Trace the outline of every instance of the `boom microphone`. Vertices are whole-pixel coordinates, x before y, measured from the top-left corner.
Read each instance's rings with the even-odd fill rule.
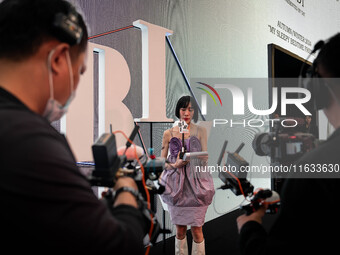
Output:
[[[317,42],[314,47],[311,53],[312,54],[313,54],[320,49],[325,45],[325,42],[322,40],[321,40]]]
[[[128,141],[126,143],[126,148],[129,148],[131,146],[131,142],[129,141],[133,141],[139,129],[139,125],[138,127],[136,124],[130,136]]]

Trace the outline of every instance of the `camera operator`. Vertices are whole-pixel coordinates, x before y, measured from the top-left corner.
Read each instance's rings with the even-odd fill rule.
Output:
[[[305,115],[305,122],[302,129],[302,132],[307,133],[313,134],[315,138],[319,138],[319,134],[317,133],[319,133],[317,125],[316,126],[313,122],[312,124],[312,117],[307,115],[306,117]]]
[[[340,180],[336,178],[309,178],[290,178],[286,180],[281,193],[281,207],[278,215],[268,234],[261,224],[265,211],[264,207],[248,216],[242,215],[237,218],[237,223],[240,234],[240,245],[242,254],[327,254],[338,250],[338,233],[340,222],[336,209],[339,200],[338,193]],[[295,165],[307,165],[316,164],[327,165],[329,169],[340,163],[340,84],[325,84],[320,87],[320,92],[314,100],[319,107],[323,109],[329,121],[337,129],[327,141],[301,158]],[[340,77],[340,66],[337,62],[340,58],[340,34],[336,34],[323,45],[313,65],[314,77],[331,78]],[[315,83],[311,89],[315,92]]]
[[[87,42],[87,29],[83,19],[71,4],[63,0],[5,0],[0,3],[0,163],[0,222],[2,237],[0,242],[2,250],[12,254],[144,254],[143,239],[147,231],[142,214],[138,209],[135,194],[137,187],[133,179],[126,177],[118,179],[115,187],[117,194],[113,208],[109,208],[102,202],[96,198],[87,179],[81,174],[76,165],[75,159],[65,138],[52,127],[49,123],[60,118],[73,98],[81,75],[85,70]]]

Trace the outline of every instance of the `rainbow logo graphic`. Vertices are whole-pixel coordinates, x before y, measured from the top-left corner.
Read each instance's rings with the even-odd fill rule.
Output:
[[[213,96],[212,92],[215,94],[219,101],[221,106],[222,106],[222,102],[220,97],[216,90],[210,85],[202,82],[197,82],[197,83],[206,87],[207,88],[196,87],[196,88],[201,90],[205,92],[206,92],[206,94],[202,94],[201,97],[201,110],[203,115],[206,115],[207,113],[207,94],[211,97],[215,104],[216,105],[217,105],[217,101],[216,101],[214,96]]]
[[[201,82],[197,82],[197,83],[206,87],[207,88],[195,87],[205,92],[211,97],[215,104],[216,105],[217,105],[217,101],[216,101],[214,96],[213,96],[212,92],[215,94],[219,101],[221,106],[222,106],[222,102],[220,97],[216,90],[211,86],[205,83]],[[201,106],[202,114],[205,115],[207,114],[207,96],[206,94],[202,94],[201,97]]]
[[[221,106],[222,106],[222,102],[220,97],[216,90],[211,86],[205,83],[201,82],[196,82],[206,87],[212,91],[217,97],[219,101]],[[205,92],[211,97],[215,104],[216,106],[217,104],[217,103],[214,97],[210,91],[204,88],[198,87],[197,88]]]

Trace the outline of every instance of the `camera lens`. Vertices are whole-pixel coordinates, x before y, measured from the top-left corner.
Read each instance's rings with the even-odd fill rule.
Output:
[[[269,144],[271,140],[271,138],[270,134],[266,133],[259,133],[257,134],[256,134],[252,143],[252,146],[256,154],[260,156],[269,156],[271,151]]]

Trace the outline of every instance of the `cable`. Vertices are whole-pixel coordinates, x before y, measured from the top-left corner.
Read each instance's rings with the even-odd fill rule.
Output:
[[[99,34],[88,37],[88,41],[89,40],[100,37],[110,34],[121,31],[126,30],[132,28],[136,28],[140,29],[139,28],[134,26],[135,25],[131,25],[129,26],[113,30]]]
[[[138,131],[138,135],[143,148],[144,152],[145,153],[148,158],[149,156],[148,152],[147,150],[142,136],[141,133],[140,128]],[[135,120],[134,122],[135,126],[139,126],[137,122]]]
[[[150,211],[151,209],[150,195],[146,186],[145,179],[145,175],[144,168],[137,155],[137,151],[136,146],[133,141],[131,141],[128,137],[123,131],[119,130],[116,131],[112,133],[115,134],[119,133],[123,135],[126,139],[128,141],[132,144],[134,145],[134,147],[135,157],[137,161],[141,168],[142,174],[142,183],[146,194],[147,200],[147,206]],[[151,238],[154,226],[153,222],[153,218],[152,214],[150,214],[151,222],[150,226],[149,235],[150,241],[151,239]],[[149,245],[146,250],[146,251],[145,255],[148,255],[151,247]]]
[[[215,195],[213,196],[213,200],[212,205],[213,203],[213,208],[216,214],[217,213],[219,215],[223,215],[227,213],[228,213],[228,211],[224,212],[218,212],[218,211],[215,204],[216,202],[216,194],[219,189],[215,189]],[[236,209],[234,208],[238,208],[236,207],[231,209],[231,210]]]

